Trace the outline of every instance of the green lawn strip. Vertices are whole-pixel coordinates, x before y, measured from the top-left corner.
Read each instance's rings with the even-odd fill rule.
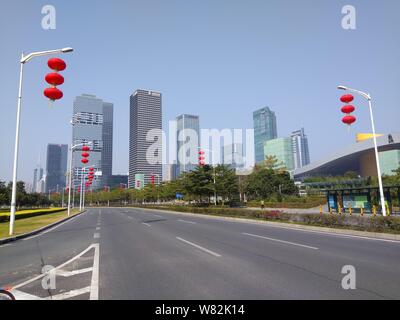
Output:
[[[18,220],[15,223],[14,228],[14,235],[18,235],[36,230],[61,220],[67,217],[67,212],[65,209],[64,211],[53,213],[49,213],[45,215],[41,215],[24,219]],[[2,222],[0,225],[0,239],[9,237],[9,222]],[[80,210],[75,209],[71,211],[71,215],[76,215]]]

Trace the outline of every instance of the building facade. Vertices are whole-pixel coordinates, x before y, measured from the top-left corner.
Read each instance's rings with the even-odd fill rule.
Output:
[[[40,180],[42,179],[44,172],[43,168],[36,168],[35,167],[34,172],[32,187],[32,193],[39,193],[43,191],[39,191],[38,185]]]
[[[107,185],[112,173],[113,130],[113,104],[104,101],[93,95],[84,94],[75,98],[73,108],[73,145],[85,143],[85,144],[92,143],[90,152],[89,161],[85,166],[81,162],[81,148],[74,149],[73,158],[74,186],[79,186],[82,175],[83,168],[87,166],[93,166],[97,172],[101,172],[103,175],[96,175],[91,188],[95,189],[100,188],[105,185]]]
[[[140,184],[139,188],[143,187],[142,183],[147,184],[151,182],[152,176],[155,176],[156,183],[162,181],[162,141],[161,137],[162,127],[162,97],[161,93],[147,90],[138,89],[130,96],[130,125],[129,148],[129,179],[128,184],[131,189]],[[144,179],[140,178],[140,182],[136,181],[143,175]]]
[[[304,128],[301,129],[293,132],[292,132],[291,136],[292,144],[292,148],[294,163],[294,169],[297,169],[307,165],[310,163],[310,156],[308,143],[308,139],[305,133]]]
[[[266,141],[278,138],[277,137],[277,124],[275,112],[271,111],[267,106],[263,108],[258,110],[253,113],[254,140],[255,163],[261,163],[264,159],[264,145]]]
[[[264,158],[271,156],[275,156],[278,160],[277,164],[279,167],[282,163],[285,166],[286,170],[291,171],[294,169],[294,162],[292,148],[292,142],[291,138],[279,138],[267,141],[266,141],[264,145]]]
[[[177,163],[175,167],[174,165],[175,171],[173,174],[173,179],[177,179],[182,172],[188,172],[193,170],[198,164],[198,154],[200,143],[200,131],[199,116],[193,115],[183,114],[176,117],[177,127],[177,139],[176,143],[177,149]]]
[[[46,184],[45,191],[46,193],[53,192],[61,192],[66,185],[67,162],[68,152],[68,145],[58,144],[48,144],[47,148],[46,169]]]

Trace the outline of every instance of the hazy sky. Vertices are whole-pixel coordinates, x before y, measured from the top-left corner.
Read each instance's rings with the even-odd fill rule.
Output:
[[[74,97],[83,93],[93,94],[114,104],[114,173],[126,173],[128,169],[128,135],[129,97],[136,88],[154,89],[163,93],[163,115],[164,123],[182,113],[199,114],[202,128],[252,128],[252,111],[267,105],[277,114],[279,136],[286,136],[303,125],[309,137],[311,160],[317,160],[342,147],[353,143],[356,132],[368,132],[370,128],[367,104],[360,99],[355,100],[357,122],[350,131],[340,122],[341,117],[338,84],[344,84],[371,92],[375,103],[377,131],[384,133],[399,131],[400,25],[400,1],[275,0],[246,1],[242,0],[114,0],[56,1],[15,0],[0,2],[0,137],[0,180],[11,180],[20,53],[70,46],[76,49],[74,53],[63,56],[69,67],[63,74],[67,82],[61,87],[66,96],[51,109],[42,92],[45,87],[44,77],[48,70],[45,57],[35,59],[26,64],[20,143],[19,179],[31,182],[34,168],[40,155],[44,167],[47,143],[70,143],[72,107]],[[54,5],[57,11],[56,30],[44,30],[41,25],[42,7],[47,4]],[[341,25],[343,5],[354,5],[357,15],[357,30],[344,30]]]

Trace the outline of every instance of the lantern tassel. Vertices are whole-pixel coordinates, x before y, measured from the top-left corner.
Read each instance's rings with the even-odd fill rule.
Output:
[[[48,106],[49,104],[49,109],[53,109],[54,104],[54,100],[49,99],[49,103]]]

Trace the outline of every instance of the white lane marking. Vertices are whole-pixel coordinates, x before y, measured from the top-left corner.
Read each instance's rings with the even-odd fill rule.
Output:
[[[241,233],[244,235],[250,236],[254,237],[268,240],[278,242],[292,245],[306,248],[316,250],[319,248],[310,246],[297,243],[281,240],[258,235],[246,233]]]
[[[62,300],[71,298],[77,296],[87,293],[88,293],[91,291],[91,287],[89,286],[84,288],[73,290],[59,294],[46,298],[46,300]]]
[[[96,227],[96,231],[99,231],[101,228],[100,227]]]
[[[180,219],[178,221],[190,224],[197,224],[197,222],[194,222]]]
[[[99,244],[96,243],[91,245],[86,249],[77,255],[60,265],[53,269],[48,271],[48,272],[41,274],[35,277],[30,279],[15,286],[13,286],[13,290],[27,285],[37,280],[42,278],[50,273],[51,271],[56,270],[56,271],[63,268],[65,266],[76,260],[82,256],[93,248],[95,248],[95,255],[97,250],[98,252],[99,250]]]
[[[155,214],[152,214],[155,216],[161,218],[163,218],[163,216]]]
[[[37,296],[30,294],[17,290],[12,289],[14,290],[11,291],[14,296],[15,296],[16,300],[39,300],[43,299],[41,298],[38,296]]]
[[[193,243],[186,240],[182,238],[178,237],[175,238],[181,241],[190,245],[199,249],[216,257],[221,257],[221,255],[210,250]]]
[[[61,276],[64,277],[70,277],[76,275],[85,273],[90,272],[93,270],[93,267],[88,267],[90,268],[86,268],[77,270],[69,271],[61,270],[61,269],[56,271],[56,274]]]
[[[100,238],[100,234],[98,233],[94,233],[93,238],[96,239]]]
[[[48,233],[65,224],[69,222],[71,222],[77,218],[78,218],[83,215],[81,214],[79,214],[79,215],[72,218],[64,222],[59,224],[56,226],[50,229],[44,231],[36,235],[23,239],[22,240],[24,241],[32,239],[43,235]]]
[[[151,227],[151,225],[147,223],[141,223],[146,226]]]
[[[99,244],[92,244],[95,248],[94,260],[93,267],[92,277],[91,281],[90,292],[90,300],[98,300],[99,294]]]

